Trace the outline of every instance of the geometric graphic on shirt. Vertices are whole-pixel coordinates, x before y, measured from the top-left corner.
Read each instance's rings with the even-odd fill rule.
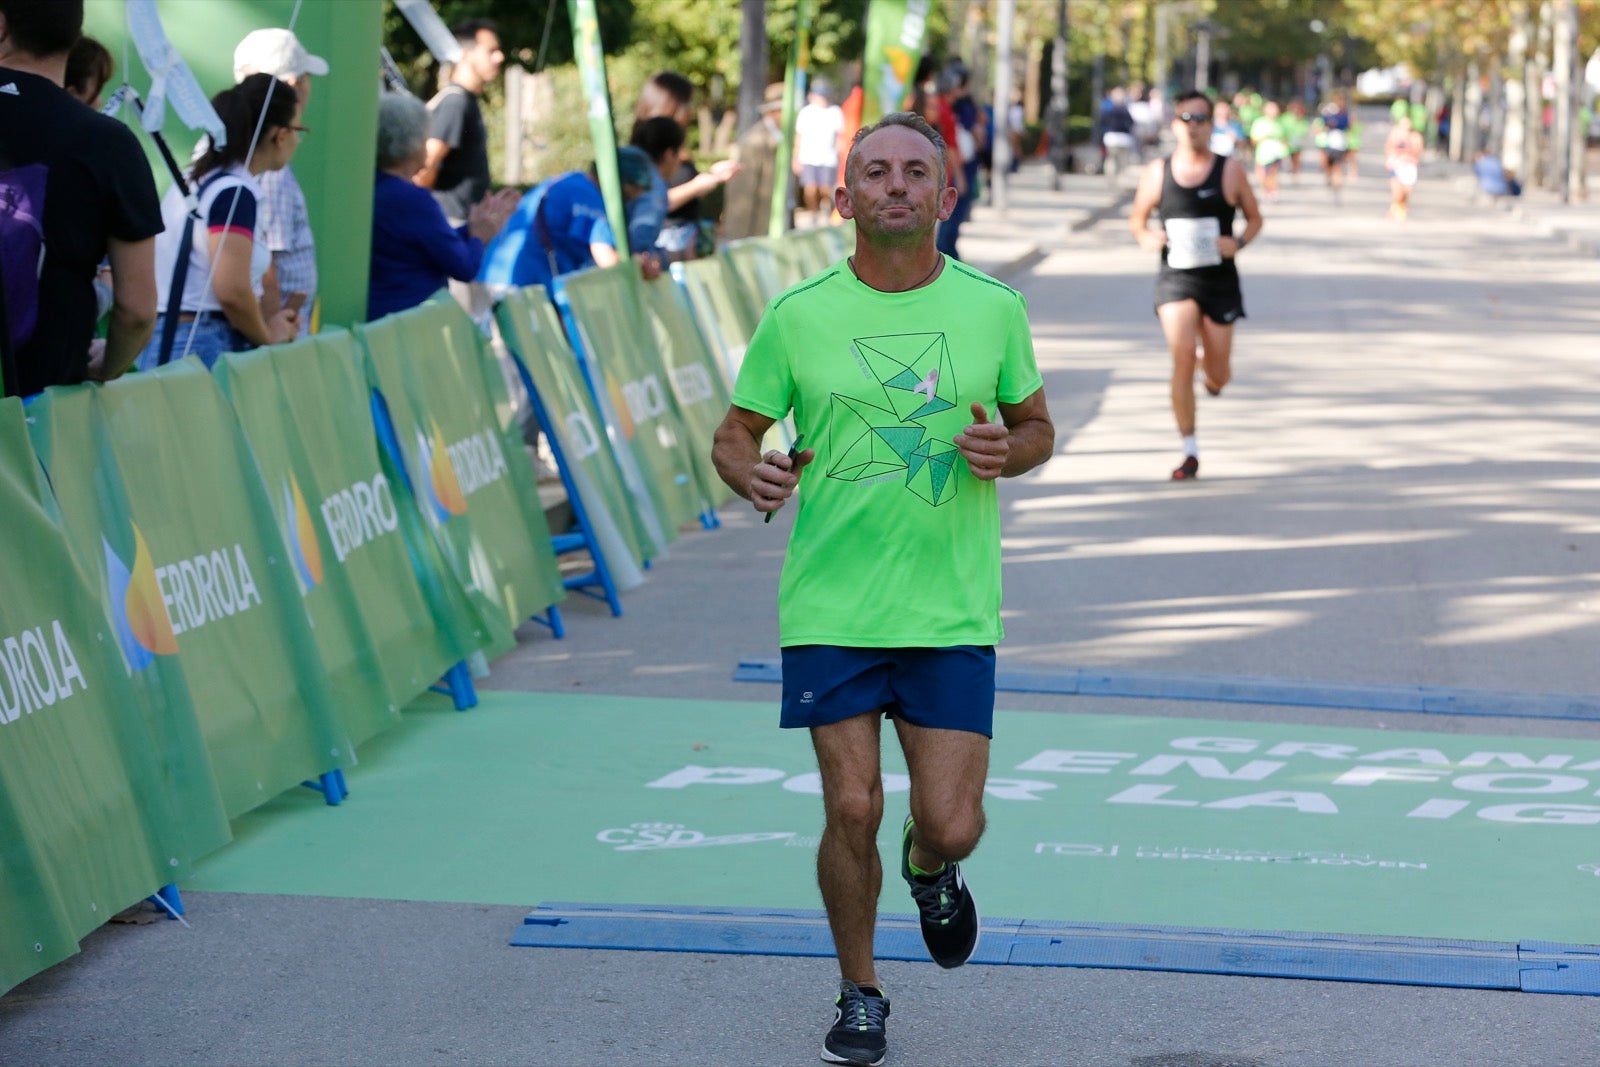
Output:
[[[178,650],[175,634],[163,600],[150,551],[137,526],[130,522],[134,543],[134,562],[131,568],[127,566],[102,533],[102,538],[114,625],[119,643],[130,671],[138,673],[150,665],[156,655],[174,655]]]
[[[291,472],[283,483],[288,546],[291,559],[303,593],[307,593],[323,581],[323,565],[315,528],[296,478]]]
[[[955,408],[958,393],[944,333],[933,332],[853,338],[852,352],[881,386],[882,399],[832,394],[829,423],[830,453],[836,457],[826,476],[840,480],[859,482],[903,472],[905,487],[935,507],[954,497],[959,481],[954,475],[959,452],[951,442],[928,438],[924,419]]]

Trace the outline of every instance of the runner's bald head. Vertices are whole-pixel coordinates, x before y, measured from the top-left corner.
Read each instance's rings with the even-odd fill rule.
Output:
[[[939,188],[943,188],[948,182],[946,167],[946,147],[944,139],[926,120],[913,112],[894,112],[885,116],[877,123],[861,128],[853,138],[847,157],[845,172],[845,182],[847,187],[853,184],[858,176],[862,158],[858,150],[865,140],[881,130],[895,126],[911,129],[928,140],[933,149],[935,162],[937,167]]]

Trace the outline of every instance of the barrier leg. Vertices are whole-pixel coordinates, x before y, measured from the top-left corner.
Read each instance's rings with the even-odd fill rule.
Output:
[[[476,706],[478,702],[469,667],[465,660],[459,661],[446,672],[441,682],[430,686],[430,691],[451,696],[457,711],[464,711]]]
[[[543,615],[533,615],[531,620],[549,627],[555,640],[565,638],[565,626],[559,608],[555,605],[551,605]]]
[[[344,782],[342,772],[337,769],[332,771],[321,774],[316,781],[304,781],[302,785],[323,795],[328,806],[338,806],[348,795],[348,790]]]
[[[171,918],[181,921],[185,911],[179,890],[175,883],[169,883],[147,898],[155,904]]]
[[[551,428],[552,424],[541,398],[522,357],[508,341],[507,348],[530,403],[551,447],[578,530],[576,540],[570,534],[553,537],[553,547],[557,555],[580,548],[587,549],[595,568],[590,574],[565,579],[564,586],[606,601],[614,618],[622,614],[621,603],[603,551],[599,547],[585,503],[576,489],[560,440]],[[556,638],[564,637],[564,627],[560,627],[559,614],[551,607],[556,622],[551,627]],[[592,587],[598,583],[604,595],[593,594]]]

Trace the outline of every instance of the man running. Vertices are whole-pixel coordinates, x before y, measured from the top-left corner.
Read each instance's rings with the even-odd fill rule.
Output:
[[[825,823],[816,866],[842,978],[821,1056],[826,1062],[868,1066],[883,1063],[890,1003],[874,967],[873,938],[882,871],[876,840],[884,805],[880,758],[880,719],[892,718],[910,775],[910,814],[903,824],[899,871],[910,887],[930,957],[943,968],[960,967],[976,949],[979,916],[958,864],[973,851],[984,828],[983,798],[993,717],[995,643],[1001,638],[999,510],[995,479],[1020,475],[1049,459],[1055,441],[1021,295],[936,249],[935,228],[955,207],[941,136],[920,117],[902,111],[858,132],[834,206],[856,225],[855,255],[775,297],[765,311],[745,355],[728,414],[714,436],[713,460],[722,479],[763,514],[781,509],[809,468],[778,591],[784,680],[780,726],[809,729],[822,780]],[[809,447],[791,458],[759,445],[768,429],[791,411]]]
[[[1178,147],[1168,159],[1153,161],[1143,172],[1130,214],[1129,227],[1143,249],[1162,255],[1155,293],[1155,307],[1172,355],[1171,402],[1183,448],[1183,461],[1170,473],[1173,480],[1192,480],[1198,476],[1199,464],[1193,379],[1202,345],[1206,391],[1215,397],[1229,381],[1233,323],[1245,315],[1234,257],[1262,230],[1262,217],[1242,164],[1214,153],[1209,146],[1212,113],[1206,95],[1191,91],[1177,98],[1172,130]],[[1237,238],[1232,234],[1236,211],[1244,213],[1246,226]],[[1163,230],[1149,229],[1150,214],[1159,208]]]

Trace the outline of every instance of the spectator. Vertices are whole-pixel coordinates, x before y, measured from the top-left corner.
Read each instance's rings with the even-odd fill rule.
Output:
[[[805,104],[796,115],[792,169],[798,179],[801,209],[813,214],[813,225],[820,225],[832,211],[833,193],[837,185],[842,134],[845,122],[842,110],[830,102],[828,86],[818,78],[809,85]]]
[[[486,245],[500,232],[518,202],[514,188],[488,195],[469,209],[467,223],[453,227],[432,195],[410,182],[425,157],[429,117],[426,107],[410,94],[394,93],[381,97],[378,115],[374,207],[367,315],[368,320],[418,305],[447,285],[448,280],[469,281],[478,275]]]
[[[1522,184],[1513,176],[1507,174],[1499,157],[1485,149],[1479,149],[1472,167],[1482,192],[1492,198],[1521,196]]]
[[[680,147],[675,168],[663,172],[667,204],[662,230],[654,245],[669,260],[688,259],[714,251],[714,242],[709,238],[710,220],[705,217],[701,198],[727,182],[739,171],[739,163],[731,161],[717,161],[705,172],[698,172],[690,153]],[[692,106],[693,88],[687,77],[672,71],[662,71],[652,76],[642,89],[635,110],[635,131],[642,122],[658,118],[671,118],[686,134],[694,117]]]
[[[961,226],[969,219],[977,193],[980,164],[979,153],[987,143],[988,134],[981,113],[969,94],[969,73],[966,67],[958,62],[951,62],[939,76],[939,85],[947,100],[955,125],[956,143],[963,170],[963,185],[950,218],[940,226],[937,243],[940,250],[959,260],[956,248]]]
[[[423,165],[413,179],[417,185],[430,189],[453,227],[467,222],[471,207],[479,202],[490,185],[487,132],[478,102],[486,87],[498,78],[505,59],[496,24],[487,20],[474,20],[458,24],[453,31],[463,54],[450,73],[451,82],[430,101],[428,108],[431,117]]]
[[[185,355],[197,355],[209,369],[224,352],[289,341],[298,334],[298,314],[289,308],[265,309],[262,304],[263,279],[271,266],[271,255],[259,232],[260,174],[287,166],[307,130],[299,124],[300,102],[292,84],[259,73],[212,97],[212,105],[226,128],[226,144],[220,149],[208,138],[188,177],[198,203],[198,216],[190,217],[185,198],[176,185],[169,189],[160,207],[166,229],[156,244],[156,271],[160,311],[154,337],[139,356],[140,369],[149,370]],[[115,260],[113,274],[121,280]]]
[[[162,231],[160,206],[146,158],[133,133],[123,124],[86,108],[62,88],[69,52],[81,34],[83,0],[0,0],[0,255],[0,372],[7,395],[29,395],[52,385],[113,378],[129,367],[149,337],[156,311],[154,236]],[[93,280],[107,253],[115,271],[114,300],[105,341],[91,343],[97,315]]]
[[[779,120],[784,98],[784,84],[772,83],[766,87],[760,110],[760,120],[742,133],[735,146],[734,157],[742,169],[728,184],[720,231],[724,241],[766,235],[769,231],[775,183],[782,181],[786,187],[790,176],[776,174],[776,152],[783,135]]]
[[[668,188],[669,206],[673,199],[679,199],[694,213],[693,220],[675,219],[670,212],[653,250],[667,262],[695,258],[700,230],[697,198],[723,184],[739,170],[738,164],[719,160],[708,172],[700,173],[687,160],[684,128],[674,118],[656,117],[636,122],[629,142],[648,155],[664,182],[681,173],[685,164],[691,173],[689,180]]]
[[[556,276],[591,267],[609,267],[622,262],[598,182],[597,169],[592,163],[587,171],[574,171],[543,181],[524,196],[503,231],[487,248],[478,280],[491,286],[551,285]],[[617,167],[625,202],[636,201],[649,190],[654,168],[645,152],[629,145],[618,150]],[[634,256],[646,281],[659,275],[659,260],[650,252],[635,252]]]
[[[1140,159],[1139,144],[1135,135],[1136,123],[1127,101],[1126,88],[1119,86],[1111,89],[1108,98],[1102,103],[1101,116],[1103,173],[1114,179],[1127,165]]]
[[[68,54],[63,86],[67,92],[91,108],[99,109],[104,88],[114,73],[114,63],[111,54],[101,43],[92,37],[81,36]]]
[[[258,206],[259,228],[272,257],[278,302],[270,305],[306,311],[300,315],[300,334],[309,334],[318,285],[315,245],[305,197],[291,166],[259,175],[262,198]],[[253,31],[240,41],[234,52],[234,76],[237,83],[254,74],[266,74],[293,84],[303,113],[310,99],[312,77],[328,74],[328,63],[322,58],[308,53],[290,30],[270,28]]]

